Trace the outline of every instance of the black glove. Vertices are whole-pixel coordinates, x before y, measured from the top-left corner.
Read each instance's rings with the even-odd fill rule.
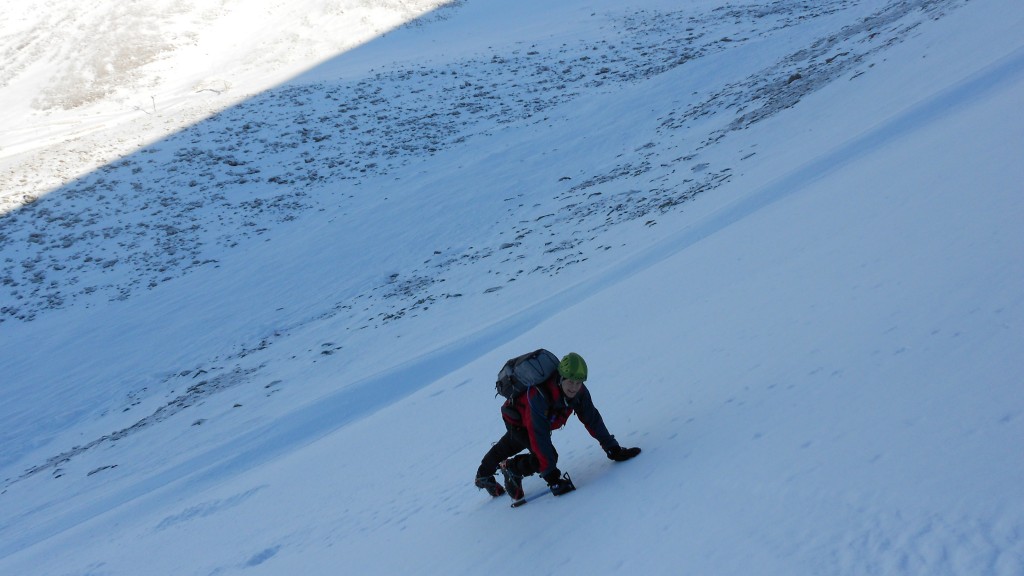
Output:
[[[630,459],[638,455],[641,451],[641,449],[637,447],[629,448],[623,448],[620,446],[616,446],[613,448],[607,449],[606,452],[608,458],[617,462],[622,462]]]
[[[556,468],[543,476],[544,480],[548,483],[549,488],[554,496],[560,496],[576,489],[568,474],[560,475],[560,471]]]

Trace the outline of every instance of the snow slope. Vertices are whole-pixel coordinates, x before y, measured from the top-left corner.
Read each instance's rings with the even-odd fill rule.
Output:
[[[117,144],[75,164],[73,180],[39,160],[68,149],[58,118],[29,117],[39,128],[3,161],[35,200],[0,219],[3,279],[0,531],[0,574],[444,573],[497,572],[768,574],[1024,574],[1021,360],[1024,307],[1021,95],[1024,91],[1024,10],[1016,2],[839,2],[731,5],[711,0],[686,5],[653,0],[632,3],[455,3],[172,134],[123,116],[95,134],[98,140],[148,143],[91,173],[76,174]],[[590,387],[614,435],[645,452],[626,464],[611,464],[574,420],[554,441],[579,491],[512,510],[470,486],[479,458],[502,431],[489,382],[505,358],[539,346],[582,353],[591,367]],[[204,13],[213,29],[226,23],[196,1],[154,29],[182,33]],[[196,61],[191,49],[179,48],[158,65],[164,74]],[[301,44],[284,40],[276,46],[300,71]],[[196,120],[192,109],[159,120],[176,128]],[[420,15],[429,3],[378,3]],[[239,74],[258,69],[239,47]],[[32,182],[62,181],[47,195]]]

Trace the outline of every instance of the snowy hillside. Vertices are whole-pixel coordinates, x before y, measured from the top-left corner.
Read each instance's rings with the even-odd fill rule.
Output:
[[[321,1],[72,3],[22,1],[0,23],[0,119],[0,375],[0,574],[594,573],[715,574],[1024,574],[1024,396],[1020,350],[1024,348],[1024,116],[1024,6],[1014,1],[633,2]],[[504,359],[541,346],[584,355],[591,367],[590,389],[613,435],[645,452],[629,463],[612,464],[575,419],[553,439],[579,491],[512,510],[471,486],[479,459],[503,431],[490,383]],[[547,489],[531,477],[527,493]]]

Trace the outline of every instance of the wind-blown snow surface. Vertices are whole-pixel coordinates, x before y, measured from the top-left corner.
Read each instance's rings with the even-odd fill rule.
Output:
[[[71,181],[41,159],[70,148],[42,111],[24,120],[39,130],[3,160],[19,187],[0,224],[3,373],[0,574],[564,573],[751,574],[1024,574],[1024,400],[1020,351],[1024,346],[1024,117],[1024,7],[1013,1],[677,3],[653,2],[455,3]],[[489,382],[505,358],[539,346],[582,353],[591,366],[590,388],[613,434],[645,452],[629,463],[612,464],[574,420],[554,441],[579,491],[512,510],[470,486],[479,459],[502,430]],[[94,138],[153,139],[156,120],[177,127],[199,108],[125,113]],[[148,66],[175,71],[195,57],[174,47],[132,77],[145,85]],[[276,47],[288,62],[306,62],[287,39]],[[239,69],[259,69],[240,49]],[[65,182],[47,194],[32,182]]]

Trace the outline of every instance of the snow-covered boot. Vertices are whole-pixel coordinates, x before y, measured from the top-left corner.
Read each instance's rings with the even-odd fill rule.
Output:
[[[504,486],[505,490],[514,501],[522,500],[525,495],[522,486],[522,480],[523,476],[517,471],[512,459],[507,459],[500,464],[500,469],[504,478]]]
[[[493,475],[492,476],[478,477],[475,481],[476,488],[486,490],[489,495],[493,497],[498,497],[504,494],[505,490],[496,481]]]

